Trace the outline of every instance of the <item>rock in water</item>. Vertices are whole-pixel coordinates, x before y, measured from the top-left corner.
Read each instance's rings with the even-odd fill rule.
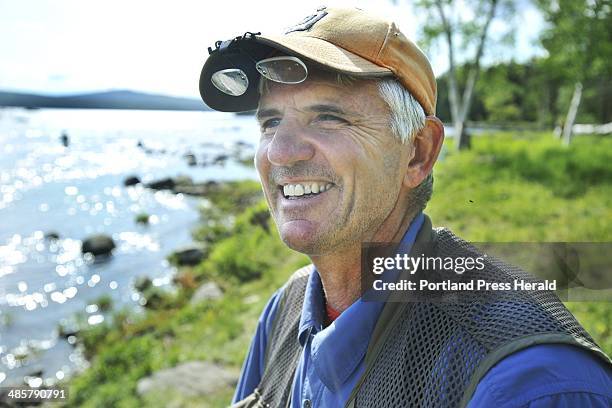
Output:
[[[136,176],[129,176],[131,177],[127,177],[124,181],[124,186],[132,186],[141,183],[141,180]]]
[[[70,143],[70,140],[68,134],[64,131],[61,136],[60,139],[61,142],[64,147],[68,147]]]
[[[52,241],[56,241],[60,239],[60,236],[58,232],[54,231],[49,231],[44,234],[44,238],[47,240]]]
[[[142,396],[152,391],[164,390],[177,393],[186,397],[206,396],[224,387],[233,386],[237,383],[238,374],[219,365],[207,362],[197,361],[191,361],[172,368],[162,370],[155,372],[152,376],[144,378],[138,381],[136,389],[138,394]]]
[[[171,254],[169,258],[174,263],[179,266],[194,266],[200,263],[204,259],[205,255],[203,249],[196,247],[185,247],[187,248],[180,249]]]
[[[213,164],[216,165],[225,165],[226,162],[229,158],[230,157],[226,154],[218,154],[213,160]]]
[[[186,160],[188,165],[190,166],[194,166],[197,164],[197,160],[195,155],[192,153],[188,153],[183,156]]]
[[[221,290],[217,284],[213,282],[208,282],[200,286],[193,295],[190,301],[190,304],[194,305],[207,300],[216,299],[220,298],[223,294]]]
[[[170,178],[162,178],[164,179],[157,180],[147,184],[147,187],[156,190],[171,190],[175,187],[175,183],[174,179]]]
[[[109,255],[116,246],[113,240],[110,236],[103,234],[98,234],[92,236],[88,238],[83,241],[81,250],[83,254],[90,253],[95,256],[104,255]]]
[[[193,180],[188,176],[180,175],[174,178],[170,178],[170,177],[157,180],[147,184],[146,187],[156,190],[175,190],[176,187],[183,186],[189,186],[193,185]]]

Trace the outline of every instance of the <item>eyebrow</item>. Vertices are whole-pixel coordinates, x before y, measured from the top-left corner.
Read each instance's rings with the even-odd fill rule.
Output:
[[[325,104],[317,104],[309,106],[305,109],[310,112],[321,113],[333,113],[341,115],[348,115],[348,113],[339,107],[335,105]],[[266,117],[279,116],[282,114],[280,110],[272,108],[268,109],[257,110],[256,117],[259,120]]]
[[[257,110],[256,116],[257,120],[260,120],[265,117],[277,116],[281,115],[281,112],[277,109],[272,108],[270,109]]]

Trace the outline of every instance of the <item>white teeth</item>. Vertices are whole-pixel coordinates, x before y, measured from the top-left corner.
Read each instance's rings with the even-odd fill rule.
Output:
[[[302,196],[306,194],[317,194],[326,191],[332,187],[332,183],[318,183],[314,183],[294,184],[288,184],[283,186],[283,192],[284,196],[289,197],[294,197]]]

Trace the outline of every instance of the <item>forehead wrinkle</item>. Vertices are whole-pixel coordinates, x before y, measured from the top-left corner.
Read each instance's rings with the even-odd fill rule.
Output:
[[[290,107],[298,111],[313,113],[336,113],[359,120],[368,118],[381,113],[388,114],[388,107],[382,100],[374,83],[365,82],[346,86],[332,81],[315,78],[296,85],[271,83],[266,92],[261,95],[259,107],[256,115],[258,119],[270,116],[281,116]],[[381,106],[375,107],[377,99],[380,99]],[[365,107],[369,105],[375,109],[369,109]]]
[[[344,116],[364,117],[363,112],[351,108],[339,102],[339,98],[329,98],[328,96],[310,95],[304,98],[304,95],[292,94],[290,96],[293,101],[293,108],[298,111],[313,113],[332,113]],[[268,108],[261,104],[257,111],[256,116],[257,119],[274,116],[282,116],[283,112],[289,107],[289,103],[282,103],[282,101],[275,101],[274,98],[269,98],[273,100],[269,105],[272,106]],[[304,100],[302,99],[313,99],[314,103],[304,106],[299,106],[303,104],[297,102]],[[279,104],[280,104],[284,106],[280,109],[273,106]]]

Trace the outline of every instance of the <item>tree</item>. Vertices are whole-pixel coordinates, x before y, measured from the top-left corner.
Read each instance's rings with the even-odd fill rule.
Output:
[[[437,40],[442,39],[446,46],[449,64],[449,70],[446,76],[447,81],[449,108],[456,136],[456,143],[457,149],[469,148],[469,137],[465,128],[465,123],[470,112],[475,86],[481,70],[481,62],[490,33],[491,22],[503,13],[508,14],[512,12],[512,2],[508,0],[417,0],[416,5],[427,13],[427,22],[424,26],[422,33],[426,44],[430,44]],[[474,52],[473,57],[465,61],[466,74],[463,90],[460,89],[457,54],[459,50]],[[466,10],[472,10],[469,16]]]
[[[612,2],[605,0],[535,0],[548,23],[548,28],[542,33],[541,40],[542,44],[549,54],[546,63],[548,71],[563,74],[565,90],[571,90],[572,98],[565,98],[565,104],[570,99],[565,116],[562,135],[564,144],[570,144],[573,126],[582,100],[583,88],[596,86],[607,83],[612,74]]]

